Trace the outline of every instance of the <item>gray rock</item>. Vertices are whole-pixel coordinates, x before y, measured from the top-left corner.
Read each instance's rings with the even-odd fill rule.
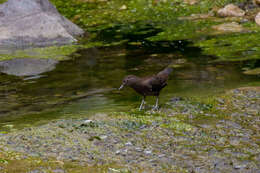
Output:
[[[83,30],[58,13],[57,9],[47,0],[9,0],[0,6],[0,46],[13,46],[17,47],[34,46],[42,46],[53,45],[68,44],[72,43],[76,41],[75,36],[83,34]]]
[[[0,62],[0,71],[3,73],[11,75],[20,76],[31,76],[38,75],[42,73],[50,71],[54,69],[56,64],[58,63],[58,61],[51,59],[41,59],[23,58],[18,58],[16,59],[15,59],[3,61]]]

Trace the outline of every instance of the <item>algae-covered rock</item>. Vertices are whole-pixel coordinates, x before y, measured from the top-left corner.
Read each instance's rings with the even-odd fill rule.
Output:
[[[231,4],[226,5],[224,8],[223,8],[219,10],[217,11],[219,12],[217,12],[219,16],[224,17],[241,17],[245,15],[245,11],[236,6],[237,5]]]
[[[15,0],[10,0],[5,3],[0,5],[0,45],[9,46],[19,46],[17,47],[26,46],[41,46],[61,44],[68,44],[72,43],[76,41],[75,36],[83,34],[83,30],[74,24],[64,17],[60,15],[54,6],[47,0],[21,0],[23,1]]]

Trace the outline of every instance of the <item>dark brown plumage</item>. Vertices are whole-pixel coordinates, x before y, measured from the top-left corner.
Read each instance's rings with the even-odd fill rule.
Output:
[[[168,67],[169,68],[166,68],[157,74],[152,76],[146,77],[141,78],[134,75],[129,75],[124,78],[122,84],[119,89],[119,90],[123,88],[125,86],[129,86],[135,90],[138,93],[143,96],[143,99],[139,109],[140,111],[143,107],[143,105],[145,101],[145,97],[148,96],[155,96],[157,97],[156,102],[154,109],[158,109],[158,102],[160,91],[167,85],[167,81],[171,72],[172,72],[172,68]]]

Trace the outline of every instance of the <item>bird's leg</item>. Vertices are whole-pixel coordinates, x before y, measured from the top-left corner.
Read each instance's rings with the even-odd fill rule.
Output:
[[[143,106],[145,102],[145,97],[144,95],[141,103],[141,104],[139,108],[139,111],[142,110]]]
[[[159,108],[158,104],[159,100],[159,96],[157,96],[156,101],[156,103],[154,107],[153,106],[153,110],[158,110]]]

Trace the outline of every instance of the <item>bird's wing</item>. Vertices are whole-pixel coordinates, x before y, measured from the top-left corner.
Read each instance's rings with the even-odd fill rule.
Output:
[[[163,81],[157,76],[153,76],[151,77],[150,77],[142,81],[142,85],[148,87],[149,90],[152,91],[157,91],[166,86],[167,85],[165,81]]]

